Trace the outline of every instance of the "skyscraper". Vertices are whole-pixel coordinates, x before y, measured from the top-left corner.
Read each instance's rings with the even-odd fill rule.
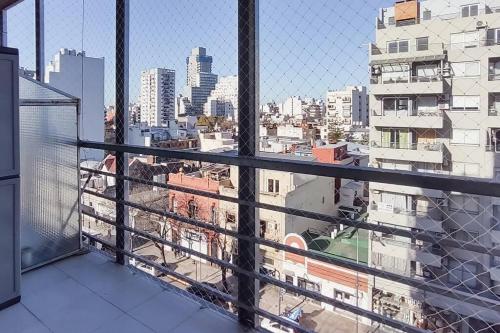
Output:
[[[187,84],[184,95],[187,97],[191,104],[187,111],[190,115],[199,115],[203,114],[203,107],[206,102],[208,97],[213,89],[214,89],[217,82],[217,75],[212,73],[212,57],[206,55],[206,49],[201,47],[193,48],[190,55],[186,58],[187,72]]]
[[[499,172],[500,127],[498,121],[500,94],[498,89],[500,26],[500,1],[434,0],[422,1],[397,1],[393,7],[381,9],[377,22],[376,41],[370,48],[371,83],[370,96],[371,117],[370,122],[370,161],[374,167],[471,177],[494,178]],[[374,232],[371,238],[371,265],[381,270],[419,279],[444,288],[448,294],[458,294],[463,291],[477,295],[490,295],[477,305],[466,297],[461,301],[377,277],[373,281],[373,306],[375,311],[415,325],[423,322],[430,328],[450,327],[455,332],[468,332],[491,331],[490,325],[500,322],[500,314],[490,308],[489,298],[498,300],[500,293],[499,257],[456,247],[402,237],[394,234]],[[497,199],[423,188],[371,182],[370,187],[370,202],[369,221],[375,224],[422,233],[436,237],[440,235],[469,244],[495,244],[500,241],[495,230],[500,230],[500,206]]]
[[[105,133],[104,126],[104,58],[97,58],[87,57],[83,51],[81,52],[64,48],[60,50],[46,67],[45,74],[45,82],[58,89],[76,97],[81,99],[80,125],[80,139],[103,142]],[[100,160],[104,157],[103,152],[96,150],[87,150],[83,158]]]
[[[153,68],[153,69],[142,71],[141,76],[140,118],[141,122],[145,122],[150,126],[167,126],[168,122],[175,119],[175,71],[170,69],[160,68]]]

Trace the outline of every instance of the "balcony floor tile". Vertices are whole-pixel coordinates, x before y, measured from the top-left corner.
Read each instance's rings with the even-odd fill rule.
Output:
[[[247,332],[234,319],[210,309],[194,300],[166,287],[153,278],[149,278],[134,270],[115,264],[108,258],[96,253],[92,253],[85,255],[77,256],[22,274],[22,302],[0,312],[0,332],[19,333],[56,333],[60,332],[83,333],[106,333],[197,332]]]

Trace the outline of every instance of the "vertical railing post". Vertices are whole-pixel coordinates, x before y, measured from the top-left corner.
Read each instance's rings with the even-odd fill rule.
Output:
[[[44,68],[45,64],[44,53],[44,0],[35,0],[35,68],[36,80],[43,82],[44,80]]]
[[[5,9],[0,9],[0,46],[2,46],[6,47],[7,45],[7,10]]]
[[[129,50],[129,0],[116,0],[116,76],[115,87],[116,99],[115,104],[116,144],[127,144],[128,118],[128,98],[129,88],[128,84],[129,80],[128,70],[129,64],[128,60]],[[128,198],[128,184],[123,178],[128,172],[128,161],[127,154],[120,152],[116,152],[116,221],[117,225],[128,225],[128,209],[122,202]],[[126,249],[128,242],[126,242],[126,234],[123,229],[117,228],[116,233],[116,245],[118,249]],[[125,264],[125,256],[121,253],[116,253],[116,262],[120,264]]]
[[[239,105],[238,120],[238,152],[240,156],[255,157],[257,150],[257,122],[256,113],[258,102],[258,51],[257,47],[258,35],[258,0],[238,0],[238,74],[239,78],[238,89],[238,101]],[[257,271],[256,261],[258,250],[256,243],[250,240],[256,236],[256,212],[254,207],[240,202],[238,208],[238,233],[245,238],[238,240],[238,267],[247,271]],[[255,311],[249,310],[258,304],[258,281],[244,274],[238,274],[238,301],[242,306],[237,310],[240,323],[253,328],[256,324],[256,318]],[[238,194],[239,201],[255,202],[256,198],[257,180],[256,169],[252,167],[239,167]]]

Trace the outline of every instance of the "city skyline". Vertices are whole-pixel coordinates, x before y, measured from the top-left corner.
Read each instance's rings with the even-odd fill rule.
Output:
[[[347,85],[368,85],[368,48],[368,44],[374,37],[375,28],[373,22],[379,8],[390,5],[392,1],[382,0],[372,1],[359,8],[347,3],[335,4],[325,0],[321,11],[313,11],[308,4],[296,0],[290,1],[277,0],[272,2],[260,2],[260,43],[261,104],[274,100],[281,101],[290,96],[306,96],[324,99],[327,90],[335,90]],[[175,14],[173,31],[166,31],[162,21],[166,6],[155,6],[160,10],[152,11],[140,2],[131,2],[131,27],[141,23],[141,30],[130,29],[130,92],[129,100],[136,103],[139,99],[141,71],[152,68],[170,68],[179,73],[176,77],[176,96],[185,84],[185,59],[192,49],[199,46],[204,47],[213,58],[213,72],[219,76],[237,75],[237,52],[236,1],[222,0],[219,6],[211,6],[209,1],[190,1],[170,6]],[[114,23],[109,17],[114,13],[114,3],[88,0],[84,3],[54,0],[45,2],[45,29],[47,37],[45,44],[45,63],[62,48],[84,50],[89,57],[105,57],[105,105],[114,104],[114,46]],[[8,16],[9,38],[13,46],[26,51],[20,54],[20,63],[22,67],[34,68],[34,41],[25,37],[32,28],[15,22],[29,22],[34,13],[30,2],[26,1],[11,9]],[[189,15],[185,13],[190,8],[192,13],[202,14],[212,19],[200,19],[200,15]],[[344,15],[335,21],[330,21],[340,9]],[[50,18],[63,13],[63,18],[56,20]],[[346,27],[350,28],[350,35],[342,31]],[[336,36],[330,40],[324,40],[327,35]],[[315,46],[311,50],[306,46]]]

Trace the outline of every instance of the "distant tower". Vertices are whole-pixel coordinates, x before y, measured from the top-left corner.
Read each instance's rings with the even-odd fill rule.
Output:
[[[175,120],[175,71],[170,69],[158,68],[152,68],[154,69],[146,70],[141,72],[141,86],[140,109],[140,121],[145,122],[150,126],[166,126],[170,120]]]
[[[217,75],[212,73],[212,57],[206,55],[206,48],[198,47],[193,49],[190,55],[186,59],[187,71],[187,86],[184,94],[188,99],[191,106],[187,112],[191,115],[201,115],[203,112],[203,107],[206,102],[208,97],[213,89],[214,89],[217,82]]]

